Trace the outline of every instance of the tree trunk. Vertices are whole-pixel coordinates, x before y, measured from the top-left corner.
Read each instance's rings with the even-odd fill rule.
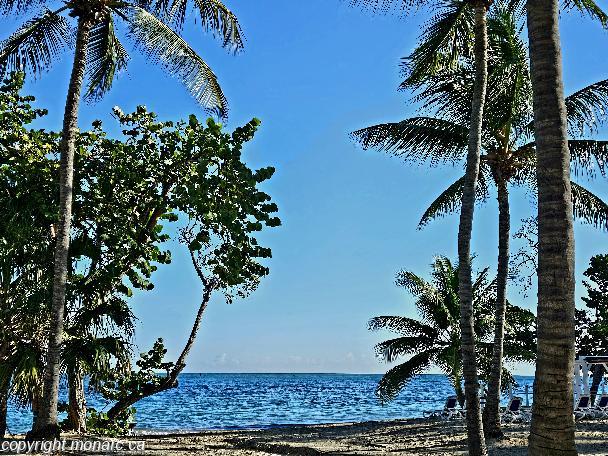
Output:
[[[65,296],[68,267],[68,254],[70,239],[75,144],[78,132],[78,112],[86,64],[87,50],[92,22],[87,19],[79,18],[74,59],[65,108],[60,153],[60,177],[59,224],[55,250],[52,303],[47,351],[45,361],[43,395],[37,418],[28,438],[56,439],[60,433],[57,421],[57,408],[60,373],[60,354],[63,332],[63,326],[65,307]]]
[[[509,272],[509,249],[510,227],[509,198],[507,182],[499,175],[496,181],[498,192],[499,222],[498,262],[496,283],[497,287],[495,315],[495,329],[492,362],[488,385],[488,390],[485,407],[483,413],[484,436],[494,438],[498,438],[503,436],[500,419],[500,408],[501,376],[503,368],[503,349],[505,326],[507,281]]]
[[[595,402],[599,387],[603,378],[605,370],[603,364],[597,364],[593,366],[592,379],[592,383],[590,389],[590,401],[593,405]]]
[[[460,378],[457,378],[454,384],[455,393],[456,393],[457,400],[460,406],[463,407],[465,403],[465,396],[462,387]]]
[[[86,433],[86,400],[84,392],[84,381],[81,373],[77,371],[70,371],[68,374],[68,410],[69,430],[79,433]]]
[[[205,287],[202,300],[197,313],[189,338],[173,368],[161,383],[157,385],[148,384],[141,389],[118,401],[108,410],[107,415],[110,420],[116,419],[121,412],[129,408],[142,399],[159,393],[166,390],[174,388],[178,385],[177,378],[186,366],[185,360],[193,345],[200,327],[203,315],[211,297],[212,293],[215,289],[213,285]]]
[[[530,456],[576,455],[573,410],[573,368],[575,351],[574,322],[574,247],[570,175],[570,158],[567,139],[566,109],[564,103],[557,0],[529,0],[527,4],[527,17],[533,94],[535,139],[537,154],[539,252],[538,257],[538,295],[537,326],[538,342],[531,429],[528,448]]]
[[[469,454],[473,456],[486,456],[487,452],[483,432],[479,398],[479,387],[476,358],[470,253],[470,248],[477,181],[479,170],[483,111],[487,81],[487,39],[486,8],[483,3],[475,3],[475,41],[474,45],[475,63],[475,76],[470,127],[468,141],[468,151],[458,236],[459,278],[459,296],[460,300],[463,374],[465,386],[467,431]]]
[[[37,390],[34,394],[32,398],[31,408],[32,410],[33,420],[34,424],[37,421],[39,413],[41,398],[41,393],[40,388],[37,388]]]

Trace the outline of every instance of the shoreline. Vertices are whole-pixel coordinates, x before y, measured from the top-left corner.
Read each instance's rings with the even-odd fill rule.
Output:
[[[65,451],[56,454],[77,455],[97,455],[108,454],[158,456],[204,455],[219,456],[259,456],[276,455],[315,456],[331,454],[358,455],[371,455],[405,454],[409,456],[466,455],[466,424],[461,420],[449,421],[431,421],[422,417],[402,420],[282,426],[270,429],[244,430],[212,430],[183,433],[141,434],[118,438],[108,438],[66,435],[65,439],[71,441],[96,441],[132,443],[143,442],[145,449],[107,452]],[[587,421],[577,423],[577,439],[579,455],[608,455],[608,421]],[[505,439],[488,441],[490,456],[522,456],[527,454],[527,440],[529,424],[504,424]]]

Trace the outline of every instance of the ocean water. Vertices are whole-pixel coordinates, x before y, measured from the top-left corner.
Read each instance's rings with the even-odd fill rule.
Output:
[[[421,375],[408,384],[396,400],[386,405],[381,405],[373,393],[382,375],[321,374],[182,374],[179,378],[179,387],[140,401],[136,406],[136,430],[161,432],[224,429],[264,428],[282,425],[387,420],[420,417],[424,411],[442,408],[447,396],[453,394],[453,390],[447,378],[441,375]],[[9,408],[8,425],[11,433],[24,433],[31,427],[32,418],[30,412],[11,404]],[[525,385],[529,385],[531,394],[533,377],[516,377],[519,386],[514,391],[523,396]],[[108,409],[110,405],[94,394],[89,394],[89,405],[99,409]],[[65,399],[65,391],[60,395]]]

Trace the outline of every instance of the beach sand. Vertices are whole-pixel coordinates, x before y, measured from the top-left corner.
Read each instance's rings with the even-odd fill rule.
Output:
[[[425,420],[405,420],[401,421],[299,426],[292,426],[269,430],[247,431],[212,431],[193,434],[151,435],[142,435],[121,439],[123,443],[145,441],[145,450],[115,453],[67,452],[62,454],[124,454],[154,456],[210,455],[215,456],[243,456],[286,455],[309,456],[338,454],[343,455],[374,455],[397,454],[405,456],[442,455],[467,455],[464,423],[460,421],[448,422],[432,422]],[[577,441],[580,455],[608,455],[608,422],[584,422],[577,424]],[[504,426],[506,436],[501,441],[489,441],[490,454],[498,456],[526,455],[528,425],[508,424]]]

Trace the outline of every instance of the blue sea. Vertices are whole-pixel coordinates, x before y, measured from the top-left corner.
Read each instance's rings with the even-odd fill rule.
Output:
[[[447,378],[441,375],[421,375],[408,384],[397,399],[386,405],[380,404],[373,393],[382,375],[328,374],[182,374],[179,378],[179,387],[140,401],[136,406],[137,429],[148,432],[183,432],[214,429],[233,429],[264,428],[293,424],[353,422],[410,418],[422,416],[423,411],[441,408],[447,396],[454,393]],[[9,430],[13,433],[24,433],[31,427],[32,416],[29,411],[17,408],[11,403],[8,420]],[[106,409],[110,406],[93,393],[88,395],[89,406],[99,409]],[[518,383],[517,394],[523,396],[525,385],[529,385],[531,394],[533,377],[515,377]],[[65,390],[61,394],[65,399]]]

